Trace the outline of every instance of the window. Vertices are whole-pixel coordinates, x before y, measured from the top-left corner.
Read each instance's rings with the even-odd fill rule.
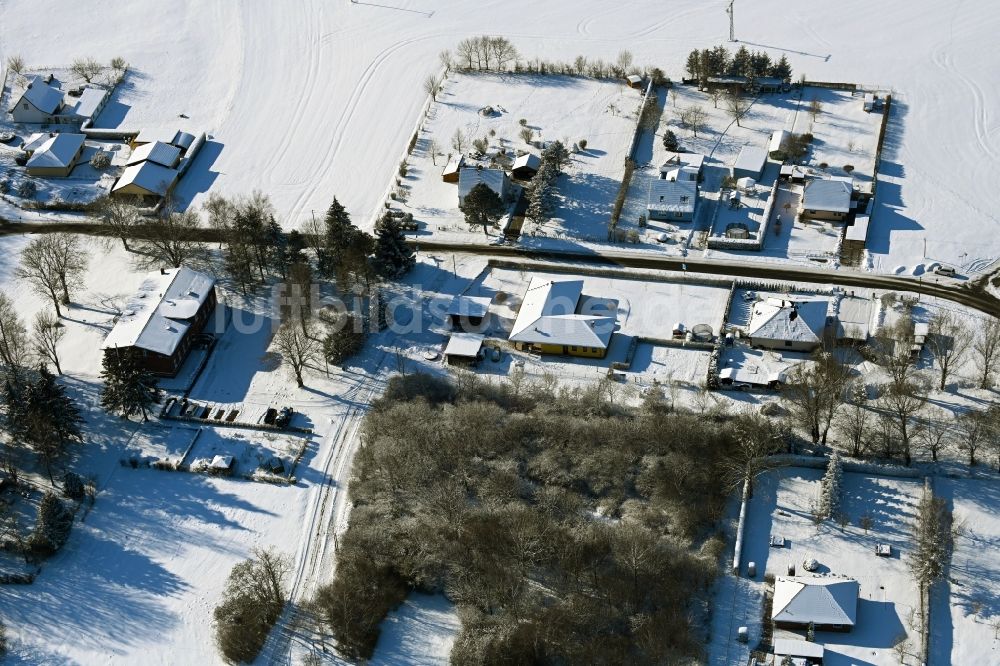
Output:
[[[664,196],[662,195],[659,196],[659,201],[662,202],[664,201]]]
[[[793,341],[786,340],[785,342],[784,340],[784,345],[787,347],[791,347],[793,343],[791,342]]]
[[[689,201],[689,199],[688,195],[681,195],[680,200],[680,201],[685,203]]]
[[[681,218],[683,217],[683,213],[679,211],[674,213],[675,218]]]
[[[23,103],[23,108],[24,110],[28,110],[29,108],[29,106],[27,102]]]
[[[577,346],[571,346],[570,349],[571,352],[576,352],[577,350]]]

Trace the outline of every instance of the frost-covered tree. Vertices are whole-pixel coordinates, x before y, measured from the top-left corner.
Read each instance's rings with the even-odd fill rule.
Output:
[[[29,347],[26,329],[17,312],[13,302],[6,293],[0,291],[0,364],[9,372],[14,372],[26,364],[29,353]]]
[[[70,304],[71,292],[82,285],[88,262],[88,255],[78,235],[65,233],[41,235],[22,250],[20,263],[14,273],[17,277],[28,282],[36,293],[41,296],[50,298],[58,317],[62,316],[60,305]]]
[[[949,311],[941,311],[932,318],[930,323],[926,346],[939,370],[939,389],[944,391],[949,377],[956,367],[961,365],[974,339],[973,331]]]
[[[834,450],[830,457],[825,474],[821,482],[819,507],[818,512],[824,519],[836,516],[840,511],[842,487],[842,462],[838,451]]]
[[[254,550],[252,558],[234,566],[226,582],[221,602],[214,610],[215,628],[217,645],[227,660],[233,662],[250,662],[254,660],[266,640],[271,628],[279,617],[286,600],[285,582],[292,566],[288,558],[272,550]]]
[[[542,153],[541,159],[550,163],[555,169],[557,174],[562,172],[571,162],[571,154],[562,142],[557,140],[552,142]]]
[[[29,548],[38,555],[45,556],[52,555],[60,549],[68,539],[72,527],[73,513],[59,497],[55,492],[47,491],[43,497],[39,505],[35,526],[29,538],[28,543]]]
[[[292,371],[298,386],[303,388],[304,384],[303,374],[308,365],[321,361],[322,354],[321,343],[315,336],[312,324],[307,322],[304,326],[293,320],[286,320],[279,328],[274,340],[274,344],[281,357],[283,363],[289,366]]]
[[[58,350],[58,345],[65,335],[66,330],[59,318],[53,316],[46,311],[40,311],[35,316],[32,327],[32,350],[37,360],[41,363],[51,362],[55,367],[58,374],[62,374]]]
[[[982,324],[973,344],[973,350],[978,361],[979,381],[979,388],[987,389],[992,387],[996,373],[1000,365],[1000,319],[988,316]]]
[[[88,83],[92,83],[93,79],[100,75],[104,68],[102,64],[92,57],[75,59],[71,65],[70,70],[73,74],[82,78]]]
[[[118,413],[123,419],[128,419],[137,414],[142,416],[143,421],[147,421],[153,405],[159,402],[161,394],[154,377],[139,365],[134,357],[127,353],[109,353],[104,356],[101,376],[104,382],[101,397],[101,406],[110,413]]]

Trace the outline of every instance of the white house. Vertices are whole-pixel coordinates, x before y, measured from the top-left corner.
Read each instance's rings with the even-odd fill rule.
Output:
[[[106,89],[99,87],[90,86],[83,89],[77,101],[72,108],[66,109],[74,120],[81,122],[95,119],[105,107],[110,97]]]
[[[647,215],[649,219],[679,222],[688,222],[694,219],[698,196],[697,181],[689,178],[684,178],[685,174],[682,170],[678,170],[674,179],[664,178],[654,180],[650,183],[647,202]]]
[[[810,218],[833,221],[843,220],[851,210],[851,200],[853,188],[849,180],[837,178],[815,179],[808,181],[805,185],[801,206],[801,216]]]
[[[63,90],[47,83],[39,76],[33,76],[24,90],[13,105],[9,109],[14,121],[20,123],[45,123],[56,122],[55,118],[63,107]]]
[[[34,176],[61,177],[68,177],[75,166],[83,150],[86,137],[82,134],[64,133],[58,133],[51,136],[45,141],[34,149],[26,164],[27,173]]]
[[[115,196],[134,196],[144,203],[154,203],[168,194],[173,187],[178,177],[178,172],[174,169],[168,168],[150,161],[143,162],[126,167],[121,176],[112,188],[111,193]]]
[[[821,345],[826,325],[828,302],[824,300],[805,300],[795,301],[778,298],[767,298],[754,303],[749,323],[747,327],[747,335],[754,347],[795,351],[812,351]]]
[[[603,358],[607,352],[615,326],[614,316],[579,313],[577,311],[582,294],[583,280],[548,280],[533,276],[526,291],[509,337],[515,348],[543,353],[551,353]]]

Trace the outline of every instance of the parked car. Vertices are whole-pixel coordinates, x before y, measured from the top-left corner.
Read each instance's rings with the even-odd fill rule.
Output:
[[[934,272],[938,275],[948,277],[956,277],[956,268],[949,266],[939,266],[934,269]]]

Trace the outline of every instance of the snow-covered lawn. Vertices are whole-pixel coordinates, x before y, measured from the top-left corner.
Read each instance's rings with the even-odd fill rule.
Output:
[[[470,228],[458,207],[457,184],[442,182],[441,173],[450,155],[460,155],[451,142],[457,130],[465,137],[466,164],[488,166],[488,159],[477,162],[469,157],[474,139],[487,139],[491,155],[503,149],[513,157],[518,150],[540,154],[540,148],[526,144],[519,134],[525,127],[533,132],[535,141],[563,141],[568,149],[581,140],[587,140],[587,147],[572,156],[572,163],[558,182],[560,201],[552,219],[538,230],[539,235],[595,241],[605,240],[613,201],[624,172],[624,166],[642,95],[617,81],[558,75],[538,75],[450,74],[436,100],[431,106],[409,161],[409,171],[402,183],[407,192],[404,208],[424,225],[422,231],[440,239],[484,241],[480,227]],[[478,110],[492,106],[494,115],[482,116]],[[534,225],[525,224],[525,235],[534,233]],[[432,142],[439,154],[431,156]]]

